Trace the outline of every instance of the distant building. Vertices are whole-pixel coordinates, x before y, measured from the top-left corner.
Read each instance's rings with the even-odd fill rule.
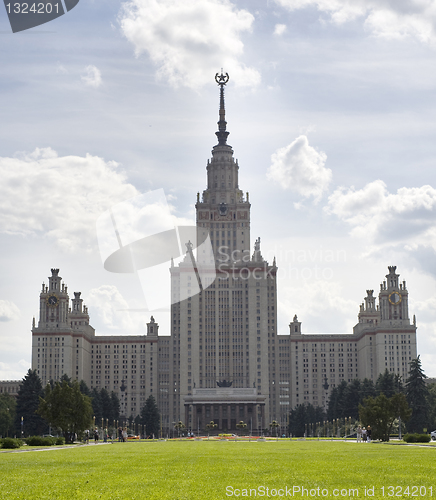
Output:
[[[22,381],[0,381],[0,394],[2,394],[6,393],[16,397],[18,394],[20,383]]]
[[[303,334],[297,316],[292,319],[289,335],[278,335],[276,281],[278,270],[275,260],[270,264],[262,257],[259,237],[251,253],[249,195],[239,188],[239,166],[227,141],[223,88],[228,78],[216,75],[220,88],[220,107],[217,136],[218,144],[213,147],[211,160],[207,162],[207,188],[197,196],[196,208],[198,241],[203,241],[209,236],[214,252],[216,278],[202,284],[199,293],[193,293],[195,277],[192,273],[192,262],[202,263],[203,256],[188,249],[185,260],[178,265],[171,264],[171,328],[165,337],[158,334],[159,327],[152,315],[143,336],[96,336],[80,293],[76,291],[71,301],[57,269],[53,269],[47,285],[41,285],[39,321],[32,327],[32,369],[36,369],[44,385],[51,379],[57,380],[64,374],[87,383],[90,387],[118,392],[123,416],[137,415],[150,394],[156,398],[162,415],[162,428],[167,433],[181,419],[190,430],[203,429],[213,419],[219,430],[233,430],[241,419],[254,430],[267,427],[272,420],[279,421],[284,431],[288,411],[296,405],[308,403],[326,407],[330,390],[341,382],[366,377],[375,381],[378,375],[386,370],[406,378],[410,361],[416,357],[416,324],[410,322],[408,310],[408,293],[405,282],[400,283],[395,266],[389,267],[389,274],[381,285],[377,304],[372,290],[368,290],[352,334]]]

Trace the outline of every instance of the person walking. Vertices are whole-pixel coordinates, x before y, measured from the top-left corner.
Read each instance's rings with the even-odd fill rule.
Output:
[[[362,438],[363,442],[366,442],[367,440],[367,431],[365,427],[363,427],[362,432]]]
[[[371,428],[368,424],[367,431],[367,442],[371,442],[371,438],[372,432]]]
[[[98,430],[96,427],[94,433],[94,438],[95,444],[97,444],[99,440],[99,435]]]
[[[356,432],[357,438],[357,443],[360,443],[362,439],[362,429],[360,425],[359,425]]]

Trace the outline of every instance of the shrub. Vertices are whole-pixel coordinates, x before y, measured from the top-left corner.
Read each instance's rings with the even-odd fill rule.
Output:
[[[28,446],[53,446],[56,442],[57,438],[51,437],[34,436],[30,436],[30,437],[25,438],[25,441]]]
[[[7,437],[2,440],[2,448],[7,449],[14,449],[19,448],[22,446],[22,442],[20,439],[16,439]]]
[[[62,437],[57,437],[56,440],[55,444],[58,445],[64,445],[65,443],[65,439]]]
[[[420,434],[417,433],[413,434],[408,434],[404,435],[403,440],[408,443],[426,443],[430,442],[431,437],[427,434]]]

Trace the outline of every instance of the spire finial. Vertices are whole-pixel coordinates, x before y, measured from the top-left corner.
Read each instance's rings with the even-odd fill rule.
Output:
[[[223,74],[223,69],[221,69],[221,73],[219,76],[218,72],[215,76],[215,80],[220,87],[220,105],[218,127],[218,131],[216,133],[218,140],[218,145],[226,145],[227,138],[229,134],[226,130],[225,112],[224,95],[224,86],[228,83],[229,79],[228,73]]]

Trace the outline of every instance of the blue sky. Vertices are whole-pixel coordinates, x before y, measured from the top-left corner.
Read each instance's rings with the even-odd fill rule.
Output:
[[[81,291],[98,334],[141,334],[151,313],[124,311],[144,308],[144,297],[137,277],[109,274],[102,268],[95,228],[98,217],[113,204],[151,190],[164,189],[176,217],[183,221],[194,221],[196,194],[206,188],[206,164],[216,140],[219,93],[213,75],[223,67],[230,75],[226,98],[229,139],[240,165],[240,188],[249,192],[252,205],[251,244],[260,235],[263,255],[271,261],[275,254],[279,268],[279,333],[286,333],[292,317],[297,313],[304,333],[351,332],[367,289],[378,290],[390,264],[395,266],[409,288],[410,315],[417,314],[418,348],[427,375],[436,376],[436,283],[435,170],[436,8],[431,0],[268,0],[235,1],[213,0],[136,0],[128,2],[109,0],[83,0],[71,11],[53,22],[13,35],[5,11],[0,10],[0,53],[2,113],[0,124],[0,272],[0,379],[21,379],[30,365],[32,317],[38,315],[40,287],[55,266],[71,291]],[[155,312],[161,333],[168,332],[168,313]]]

